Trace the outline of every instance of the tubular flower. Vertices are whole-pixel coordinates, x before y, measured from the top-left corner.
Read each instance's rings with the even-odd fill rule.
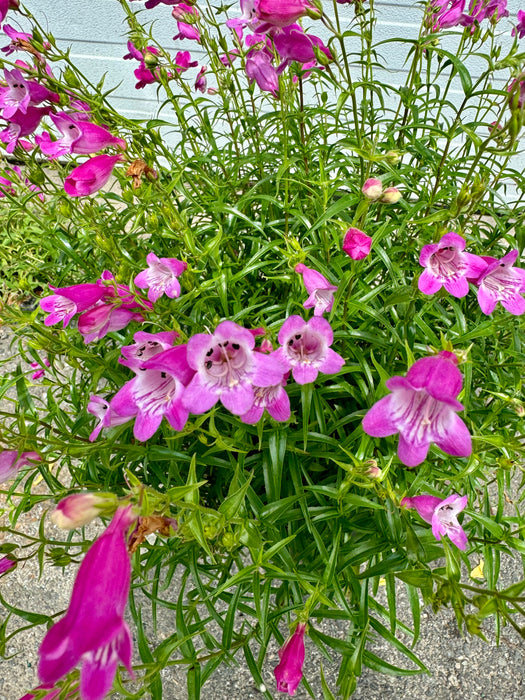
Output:
[[[25,136],[32,134],[37,128],[42,118],[52,110],[50,106],[40,107],[28,106],[25,112],[18,110],[10,116],[8,125],[0,134],[0,140],[6,144],[6,153],[13,153],[17,145],[21,145],[25,148],[32,148],[32,145],[28,142],[20,140]]]
[[[44,684],[53,685],[81,662],[80,685],[80,697],[84,700],[103,700],[110,691],[119,661],[125,665],[129,673],[133,676],[131,665],[132,643],[130,631],[123,617],[129,593],[131,570],[126,543],[127,530],[136,517],[129,506],[117,510],[108,528],[93,544],[85,556],[79,569],[73,588],[71,600],[66,615],[49,629],[39,649],[40,660],[37,673]]]
[[[271,387],[281,383],[284,369],[274,355],[268,355],[254,351],[255,341],[253,334],[248,330],[231,321],[224,321],[218,325],[213,335],[197,334],[188,340],[188,362],[196,373],[184,393],[183,404],[191,413],[201,414],[207,411],[219,401],[230,411],[236,415],[243,415],[252,408],[255,398],[255,387]]]
[[[288,420],[291,414],[289,397],[284,388],[287,382],[289,371],[282,368],[282,380],[273,386],[261,387],[254,386],[254,400],[252,406],[247,412],[240,416],[241,421],[247,424],[254,424],[258,422],[266,410],[275,421],[284,422]],[[256,351],[265,352],[263,347],[266,338]]]
[[[331,284],[323,275],[316,271],[307,267],[304,264],[300,263],[295,267],[295,271],[303,276],[303,281],[309,296],[307,300],[303,305],[305,309],[314,308],[314,316],[321,316],[326,312],[330,312],[333,307],[333,297],[337,287]]]
[[[273,36],[273,42],[278,53],[283,62],[277,69],[277,73],[281,74],[286,67],[294,61],[304,64],[308,63],[312,63],[312,68],[317,62],[317,55],[322,52],[328,61],[333,60],[332,54],[319,37],[305,33],[303,29],[298,25],[294,24],[284,28],[281,32],[277,33]],[[318,53],[316,56],[316,49]]]
[[[176,298],[180,296],[181,290],[180,284],[177,278],[187,269],[187,263],[174,258],[159,258],[153,253],[149,253],[146,258],[148,268],[139,273],[135,278],[134,282],[136,286],[143,289],[148,287],[148,298],[153,304],[164,294],[170,298]]]
[[[119,358],[119,363],[134,370],[142,368],[147,360],[172,347],[179,333],[172,331],[160,332],[154,334],[142,331],[139,331],[133,335],[134,343],[131,345],[122,347],[121,352],[125,359]]]
[[[332,374],[338,372],[344,364],[344,359],[329,347],[333,341],[333,332],[329,322],[321,317],[313,317],[307,322],[301,317],[297,315],[291,315],[284,323],[279,332],[278,337],[281,347],[274,353],[282,363],[287,370],[292,370],[292,374],[297,384],[306,384],[314,381],[319,373]]]
[[[306,0],[254,0],[253,4],[256,16],[263,24],[258,27],[258,31],[262,32],[274,27],[278,27],[282,28],[295,23],[299,19],[307,14],[308,9],[311,7]]]
[[[372,243],[372,238],[359,229],[351,228],[346,233],[343,242],[343,251],[348,254],[350,258],[357,261],[363,259],[369,255]]]
[[[0,575],[4,574],[11,570],[17,566],[17,560],[13,559],[8,556],[0,557]]]
[[[251,84],[254,80],[260,89],[271,93],[276,97],[279,90],[279,78],[276,70],[272,63],[272,59],[265,49],[260,50],[252,49],[247,54],[245,67],[246,73]]]
[[[303,675],[302,671],[305,659],[305,650],[304,637],[306,630],[306,623],[299,623],[294,632],[286,641],[279,651],[280,664],[273,670],[276,678],[278,692],[288,693],[289,696],[293,696],[301,680]]]
[[[489,257],[483,257],[487,264],[485,271],[481,274],[476,283],[478,287],[478,302],[483,313],[490,316],[499,301],[507,311],[515,315],[522,315],[525,311],[525,300],[522,295],[525,291],[525,269],[512,267],[518,256],[518,250],[514,249],[499,260]]]
[[[487,267],[487,263],[479,256],[464,252],[466,244],[465,240],[455,232],[449,232],[442,237],[438,243],[426,245],[422,248],[419,261],[421,266],[426,267],[418,281],[418,287],[424,294],[432,295],[443,287],[456,298],[464,297],[469,292],[468,279],[476,280]]]
[[[5,450],[0,453],[0,484],[16,476],[19,472],[22,469],[32,462],[38,461],[42,460],[39,454],[35,452],[24,452],[20,453],[16,450]]]
[[[64,112],[49,116],[62,135],[62,138],[52,141],[49,134],[45,132],[36,137],[36,141],[43,153],[53,159],[66,154],[81,154],[88,155],[112,146],[126,149],[126,143],[123,139],[113,136],[106,128],[83,119],[78,120]]]
[[[461,496],[454,494],[444,499],[429,495],[423,495],[403,498],[400,505],[416,509],[418,513],[424,520],[432,525],[432,532],[435,538],[439,541],[444,534],[461,550],[465,550],[467,543],[467,536],[457,519],[457,515],[467,506],[467,496]]]
[[[59,288],[49,285],[51,290],[55,293],[40,300],[40,305],[43,311],[51,314],[44,319],[45,326],[50,326],[62,321],[64,329],[76,313],[85,311],[93,306],[104,296],[105,292],[104,288],[97,284],[88,283]]]
[[[90,443],[95,440],[103,429],[112,427],[126,423],[132,418],[129,416],[121,416],[115,413],[108,402],[100,396],[92,395],[89,400],[87,408],[88,413],[94,415],[99,421],[92,432],[89,437]]]
[[[385,383],[392,393],[378,401],[366,414],[362,424],[364,432],[373,437],[386,437],[399,432],[398,457],[402,463],[409,467],[414,467],[423,462],[427,455],[430,443],[434,442],[444,452],[453,456],[466,457],[472,453],[471,437],[465,424],[456,414],[464,408],[455,398],[462,389],[462,377],[457,367],[457,358],[452,352],[441,351],[438,355],[422,358],[414,363],[407,373],[406,377],[394,376]]]
[[[434,32],[444,29],[456,26],[460,23],[463,17],[463,12],[465,5],[465,0],[434,0],[429,7],[427,14],[426,23],[429,28]]]
[[[148,439],[158,430],[164,416],[173,429],[179,431],[183,429],[187,421],[189,412],[182,402],[185,389],[194,374],[186,359],[186,345],[180,345],[161,352],[145,361],[141,367],[130,366],[138,375],[123,386],[110,402],[111,410],[120,416],[135,417],[134,437],[142,442]]]
[[[69,196],[74,197],[88,196],[100,190],[110,179],[113,169],[118,161],[122,159],[121,155],[112,155],[102,154],[93,157],[74,169],[66,178],[64,184],[64,189]]]
[[[517,16],[517,23],[516,27],[512,29],[511,35],[514,36],[517,34],[519,39],[522,39],[525,35],[525,10],[519,10]]]
[[[480,24],[485,18],[495,23],[505,17],[509,16],[509,12],[507,9],[507,0],[471,0],[468,12],[461,16],[460,24],[464,26],[471,26],[475,23]]]
[[[8,120],[18,111],[22,114],[26,114],[29,106],[35,106],[46,100],[56,102],[59,100],[59,96],[42,85],[35,81],[25,79],[19,67],[12,70],[4,69],[4,77],[7,84],[6,88],[0,88],[0,108],[2,108],[2,115],[3,119]]]

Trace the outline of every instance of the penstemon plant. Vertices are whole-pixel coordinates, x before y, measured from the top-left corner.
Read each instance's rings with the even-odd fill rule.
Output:
[[[421,21],[418,35],[378,39],[373,1],[241,0],[241,5],[118,0],[129,31],[125,68],[135,75],[137,88],[157,91],[158,115],[151,120],[127,119],[112,107],[112,86],[92,83],[39,20],[15,0],[3,0],[0,11],[4,35],[0,140],[5,154],[0,182],[5,239],[1,244],[3,320],[16,334],[17,368],[2,377],[0,477],[10,519],[0,557],[0,574],[8,577],[20,559],[47,555],[46,565],[68,566],[83,553],[67,611],[42,629],[37,686],[24,698],[103,700],[113,691],[123,698],[162,697],[162,671],[173,662],[187,666],[188,698],[197,699],[219,665],[243,658],[264,698],[295,694],[300,684],[315,698],[303,671],[306,638],[341,665],[337,678],[319,677],[324,699],[352,696],[363,666],[394,675],[424,673],[427,669],[397,632],[419,639],[422,606],[453,607],[460,629],[484,639],[510,624],[523,637],[525,577],[504,589],[497,581],[503,560],[525,555],[525,523],[520,514],[525,404],[522,389],[525,268],[519,265],[524,243],[524,179],[519,160],[520,135],[525,117],[524,12],[510,20],[505,0],[416,3],[411,13]],[[9,541],[20,516],[43,502],[56,505],[50,520],[72,533],[57,547],[43,528],[28,548]],[[142,591],[155,616],[162,606],[175,611],[172,633],[159,644],[147,638],[136,596]],[[370,649],[375,634],[406,656],[407,665],[393,666]],[[263,665],[272,643],[281,647],[272,690]],[[410,626],[398,620],[398,586],[406,587],[412,615]],[[405,85],[394,84],[386,71],[393,56],[407,65]],[[93,543],[85,542],[82,528],[99,517],[107,527]],[[155,15],[172,28],[173,47],[156,37]],[[328,634],[322,622],[335,619],[346,626],[344,639]],[[485,571],[470,577],[482,558]],[[4,641],[18,633],[7,625]]]

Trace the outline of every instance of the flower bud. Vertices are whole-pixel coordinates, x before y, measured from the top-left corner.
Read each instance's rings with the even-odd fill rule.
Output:
[[[146,66],[148,69],[154,68],[158,65],[159,61],[158,60],[158,56],[157,56],[151,52],[146,50],[143,55],[143,59]]]
[[[110,493],[96,493],[82,492],[84,493],[72,494],[61,501],[51,515],[51,520],[59,527],[63,529],[74,529],[86,525],[103,512],[112,512],[116,507],[117,503],[117,499],[115,495]]]
[[[384,190],[380,200],[382,203],[389,204],[394,204],[398,202],[402,198],[402,194],[397,188],[393,187],[389,187]]]
[[[391,150],[386,153],[386,158],[387,162],[393,165],[394,165],[400,162],[402,158],[401,154],[397,151],[393,150]]]
[[[382,184],[380,180],[373,178],[367,179],[362,188],[362,191],[366,198],[372,201],[374,201],[380,198],[383,192]]]

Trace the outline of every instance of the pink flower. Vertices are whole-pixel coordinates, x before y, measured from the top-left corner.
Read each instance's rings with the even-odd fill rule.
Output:
[[[6,153],[12,153],[19,142],[24,146],[25,144],[19,141],[23,137],[32,134],[38,126],[42,118],[50,112],[51,106],[41,107],[28,106],[25,112],[18,110],[10,116],[8,125],[0,134],[0,140],[7,144],[6,149]]]
[[[253,407],[255,396],[255,387],[271,387],[281,383],[283,376],[283,368],[274,355],[266,355],[260,352],[254,352],[255,341],[252,332],[231,321],[224,321],[218,325],[213,334],[196,334],[189,339],[187,359],[195,374],[184,393],[183,404],[192,414],[203,414],[219,401],[230,411],[236,415],[243,415]]]
[[[268,387],[261,387],[253,386],[254,394],[254,400],[252,406],[247,412],[240,416],[241,421],[247,424],[254,424],[258,422],[266,410],[273,419],[279,422],[284,422],[288,420],[291,414],[289,397],[284,388],[286,385],[289,371],[282,367],[282,378],[280,382]],[[270,342],[265,339],[257,351],[264,352],[264,344]]]
[[[250,83],[255,81],[260,89],[271,93],[276,97],[279,90],[279,79],[275,68],[272,64],[272,60],[265,50],[252,50],[248,52],[246,59],[245,70]]]
[[[133,310],[117,303],[105,303],[102,301],[80,315],[78,319],[78,330],[84,337],[85,344],[99,340],[109,333],[121,330],[127,326],[132,320],[141,321],[145,321],[141,312]]]
[[[45,326],[50,326],[62,321],[64,329],[76,313],[80,313],[92,307],[104,296],[105,292],[104,288],[97,284],[82,284],[59,288],[49,285],[55,293],[40,300],[40,305],[42,310],[51,314],[44,320]]]
[[[19,5],[19,0],[0,0],[0,23],[3,22],[6,16],[9,9],[18,9]]]
[[[132,640],[129,628],[123,617],[129,593],[131,570],[126,544],[126,535],[129,527],[136,518],[129,506],[117,510],[108,528],[92,545],[81,564],[74,584],[71,600],[66,615],[49,629],[39,649],[40,660],[38,668],[39,677],[46,684],[53,685],[81,662],[80,685],[80,696],[85,700],[103,700],[110,691],[119,661],[125,665],[131,675]]]
[[[3,108],[2,117],[7,121],[18,111],[26,115],[28,106],[35,106],[45,100],[57,102],[59,100],[59,96],[37,82],[25,79],[19,67],[11,70],[4,69],[4,76],[8,87],[0,88],[0,108]]]
[[[464,26],[471,26],[475,23],[480,24],[483,20],[487,18],[495,23],[500,19],[509,16],[507,8],[507,0],[471,0],[468,13],[463,14],[461,18],[460,24]]]
[[[435,293],[443,287],[453,296],[459,298],[466,296],[469,290],[468,280],[475,281],[486,268],[487,264],[481,257],[464,252],[466,244],[465,240],[455,232],[450,232],[442,236],[438,243],[425,245],[421,251],[419,262],[425,269],[418,281],[418,288],[425,294],[430,295]]]
[[[518,256],[518,250],[514,249],[499,260],[483,255],[483,260],[489,263],[476,282],[478,288],[478,302],[483,313],[490,316],[499,301],[510,314],[519,315],[525,313],[525,300],[522,295],[525,291],[525,269],[512,267]]]
[[[305,658],[305,650],[304,637],[306,630],[306,623],[298,623],[294,632],[286,641],[283,646],[279,651],[280,664],[273,670],[276,678],[278,692],[288,693],[289,696],[293,696],[303,676],[302,670]]]
[[[345,235],[342,248],[353,260],[361,260],[368,256],[370,252],[372,242],[372,238],[367,235],[358,229],[354,228],[349,228]]]
[[[303,281],[309,296],[306,302],[303,303],[304,308],[314,308],[314,316],[321,316],[326,312],[330,312],[333,307],[333,295],[337,291],[337,287],[331,284],[323,275],[316,271],[307,267],[300,262],[295,268],[295,272],[303,275]]]
[[[283,61],[276,71],[279,75],[288,65],[294,61],[304,64],[313,62],[312,67],[317,64],[317,56],[320,52],[324,54],[328,60],[333,60],[332,54],[319,37],[305,33],[299,25],[294,24],[285,28],[273,36],[273,40],[276,50]]]
[[[362,424],[364,432],[373,437],[384,437],[399,433],[398,456],[399,460],[408,467],[415,467],[424,461],[427,455],[430,443],[434,442],[444,452],[453,456],[465,457],[470,455],[472,451],[471,437],[465,424],[456,414],[464,408],[456,399],[462,388],[462,377],[457,367],[457,358],[453,353],[442,351],[438,355],[419,359],[408,371],[406,377],[394,376],[385,383],[392,393],[376,402],[364,417]]]
[[[87,408],[88,413],[94,415],[99,421],[92,432],[89,437],[90,443],[95,440],[103,429],[114,427],[128,422],[131,418],[130,416],[121,416],[116,413],[105,399],[97,395],[91,395]]]
[[[191,61],[191,55],[189,51],[178,51],[175,57],[175,68],[176,72],[180,74],[192,67],[196,67],[198,65],[198,61]]]
[[[525,35],[525,10],[519,10],[517,16],[517,23],[516,27],[512,29],[511,35],[514,36],[517,34],[519,39],[522,39]]]
[[[148,298],[153,304],[164,294],[170,298],[176,298],[180,296],[181,290],[180,284],[177,278],[187,269],[187,263],[174,258],[159,258],[153,253],[149,253],[146,258],[148,268],[137,275],[134,280],[134,284],[141,289],[148,289]]]
[[[17,566],[17,561],[9,556],[5,556],[0,558],[0,576],[7,572],[13,569]]]
[[[119,358],[119,363],[130,368],[134,371],[143,367],[145,362],[151,358],[172,347],[179,333],[172,331],[160,332],[154,334],[142,331],[139,331],[133,335],[134,343],[131,345],[122,347],[121,352],[125,359]]]
[[[35,361],[35,362],[30,363],[31,368],[34,369],[41,368],[36,371],[31,376],[32,380],[36,380],[40,379],[45,375],[45,371],[44,367],[50,367],[51,366],[49,360],[46,358],[39,362]],[[44,366],[42,368],[42,363]]]
[[[119,416],[135,417],[134,437],[142,442],[148,439],[157,431],[165,417],[173,429],[179,431],[183,429],[188,419],[189,411],[183,404],[183,398],[186,387],[194,375],[194,370],[188,365],[186,345],[180,345],[164,351],[145,361],[141,367],[131,367],[137,376],[125,384],[113,398],[110,404],[112,410]]]
[[[375,178],[370,178],[365,181],[362,187],[362,192],[368,200],[374,201],[380,198],[382,194],[383,190],[382,182]]]
[[[88,196],[100,190],[108,181],[117,162],[122,159],[122,155],[112,155],[103,154],[95,156],[73,170],[66,178],[64,184],[64,189],[69,196],[75,197]]]
[[[0,453],[0,484],[12,478],[16,477],[19,471],[33,462],[40,461],[41,459],[40,455],[35,452],[24,452],[20,453],[16,450],[5,450]]]
[[[294,23],[300,18],[307,14],[308,9],[311,7],[306,0],[254,0],[254,6],[256,17],[264,24],[258,27],[258,31],[266,31],[272,27],[285,27]]]
[[[420,516],[427,522],[432,524],[432,532],[436,539],[440,540],[443,535],[448,536],[451,541],[461,550],[465,550],[467,543],[467,536],[457,519],[457,515],[467,506],[467,496],[461,496],[454,494],[444,499],[429,495],[424,495],[402,498],[401,505],[410,508],[415,508]]]
[[[299,315],[292,315],[285,321],[278,334],[278,339],[281,346],[273,353],[280,361],[287,370],[292,370],[292,375],[298,384],[306,384],[314,381],[317,377],[319,372],[326,374],[332,374],[338,372],[344,364],[344,359],[337,353],[330,348],[333,341],[333,332],[329,322],[321,317],[313,317],[307,323]]]
[[[199,30],[195,25],[199,17],[199,13],[195,7],[181,3],[177,3],[172,11],[172,15],[177,21],[178,34],[173,37],[173,40],[184,39],[184,38],[200,42],[200,34]]]
[[[462,19],[465,5],[465,0],[436,0],[428,7],[426,23],[429,28],[435,32],[458,25]]]
[[[205,94],[207,86],[207,79],[205,75],[207,68],[206,66],[202,66],[196,78],[194,87],[195,91],[199,91]]]
[[[109,147],[117,147],[125,149],[127,144],[124,140],[112,135],[106,128],[83,119],[77,120],[65,111],[49,116],[62,134],[62,138],[52,141],[49,134],[45,132],[36,137],[36,141],[43,153],[54,159],[66,154],[91,154]]]

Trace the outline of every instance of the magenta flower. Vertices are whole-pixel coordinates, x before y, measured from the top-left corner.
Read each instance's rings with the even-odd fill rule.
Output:
[[[177,3],[172,11],[172,15],[177,21],[178,34],[173,37],[173,40],[184,39],[184,38],[200,42],[200,31],[195,25],[199,17],[199,13],[195,7],[181,3]]]
[[[507,311],[515,315],[522,315],[525,311],[525,301],[522,295],[525,291],[525,269],[512,267],[518,256],[518,249],[513,249],[499,260],[483,255],[483,259],[487,262],[487,266],[476,282],[478,288],[478,302],[483,313],[490,316],[499,301]]]
[[[277,72],[272,63],[272,59],[265,49],[259,50],[252,49],[247,53],[245,66],[246,74],[251,84],[254,80],[262,91],[270,92],[276,97],[279,90],[279,80]]]
[[[0,575],[4,574],[13,569],[17,566],[17,560],[13,559],[8,556],[0,557]]]
[[[113,410],[108,402],[100,396],[96,395],[91,395],[87,408],[88,413],[94,415],[99,421],[92,432],[89,437],[90,442],[94,442],[102,430],[123,424],[131,420],[131,416],[123,416],[119,415]]]
[[[0,108],[2,108],[2,118],[8,121],[17,111],[25,115],[29,106],[34,106],[45,100],[57,102],[59,100],[59,96],[37,82],[25,79],[19,67],[12,70],[4,69],[4,76],[7,86],[0,88]]]
[[[38,126],[42,118],[50,112],[51,106],[41,107],[28,106],[25,112],[18,110],[9,118],[8,126],[0,133],[0,140],[6,144],[6,153],[12,153],[19,144],[26,148],[27,142],[21,142],[22,137],[32,134]]]
[[[189,411],[183,404],[183,398],[186,387],[194,375],[194,370],[188,365],[186,345],[180,345],[164,351],[145,361],[140,368],[131,367],[138,375],[123,386],[110,402],[111,410],[120,416],[135,417],[134,430],[134,437],[141,441],[147,440],[158,430],[164,416],[173,429],[179,431],[183,429],[189,416]]]
[[[231,321],[224,321],[217,326],[214,334],[197,334],[189,338],[187,360],[196,373],[186,389],[183,398],[183,405],[193,414],[203,414],[219,401],[230,411],[236,415],[243,415],[252,408],[255,398],[255,387],[271,387],[281,383],[284,369],[274,355],[268,355],[254,351],[255,340],[253,334],[248,330]]]
[[[420,516],[427,522],[432,524],[432,532],[435,538],[439,541],[444,534],[461,550],[465,550],[467,543],[467,536],[457,519],[457,515],[467,506],[467,496],[461,496],[454,494],[444,499],[429,495],[423,495],[412,497],[406,497],[402,499],[401,505],[410,508],[415,508]]]
[[[69,196],[75,197],[88,196],[100,190],[108,181],[116,164],[123,157],[120,155],[113,155],[101,154],[89,159],[81,165],[76,167],[66,178],[64,184],[64,189]]]
[[[472,453],[471,437],[465,424],[456,414],[464,408],[455,398],[462,389],[462,377],[457,367],[457,358],[452,352],[441,351],[438,355],[422,358],[415,362],[408,371],[406,377],[394,376],[385,383],[392,393],[378,401],[366,414],[362,424],[364,432],[373,437],[386,437],[399,432],[398,457],[402,463],[409,467],[415,467],[424,461],[427,455],[430,443],[434,442],[444,452],[453,456],[466,457]]]
[[[119,302],[111,303],[105,303],[101,300],[93,307],[81,314],[78,319],[78,330],[83,335],[85,344],[99,340],[109,333],[121,330],[127,326],[131,321],[144,321],[144,317],[140,311],[131,309],[119,304]]]
[[[176,54],[174,63],[176,72],[180,74],[192,67],[196,67],[198,65],[198,61],[191,61],[191,55],[189,51],[180,51]]]
[[[5,450],[0,453],[0,484],[12,478],[16,477],[20,470],[29,465],[31,462],[40,461],[41,459],[40,455],[35,452],[24,452],[20,453],[16,450]]]
[[[462,15],[460,23],[463,26],[471,26],[475,23],[480,24],[483,20],[487,18],[495,23],[504,17],[510,16],[507,7],[507,0],[471,0],[468,12]]]
[[[66,154],[81,154],[88,155],[109,147],[117,147],[125,149],[127,144],[124,140],[112,135],[106,128],[83,119],[78,120],[64,112],[49,116],[62,134],[62,138],[52,141],[47,131],[36,137],[36,141],[43,153],[53,159]]]
[[[522,39],[525,35],[525,10],[519,10],[517,16],[517,23],[516,27],[512,29],[511,35],[514,36],[517,34],[519,39]]]
[[[289,696],[293,696],[303,676],[302,670],[305,658],[305,650],[304,637],[306,630],[306,623],[298,623],[294,632],[286,641],[279,651],[280,664],[273,670],[276,678],[278,692],[288,693]]]
[[[306,14],[310,6],[307,0],[254,0],[253,4],[256,17],[264,24],[258,27],[258,31],[262,32],[274,27],[285,27],[294,23]]]
[[[348,254],[351,259],[355,260],[359,260],[363,259],[369,255],[372,243],[372,238],[359,229],[351,228],[346,233],[343,242],[343,251]]]
[[[129,39],[127,43],[128,53],[122,57],[126,60],[135,59],[140,62],[140,67],[133,72],[138,81],[134,88],[138,89],[142,89],[148,84],[156,83],[160,78],[160,72],[156,69],[151,71],[152,66],[146,66],[146,57],[155,59],[160,53],[156,47],[148,46],[142,53]]]
[[[418,283],[419,290],[428,295],[434,294],[443,287],[455,297],[460,298],[466,296],[469,290],[468,279],[475,281],[487,267],[487,263],[479,256],[464,252],[466,244],[465,240],[455,232],[450,232],[442,236],[438,243],[426,245],[422,248],[419,261],[421,266],[426,268],[419,278]]]
[[[170,298],[176,298],[180,296],[181,290],[180,284],[177,278],[188,268],[186,263],[174,258],[159,258],[153,253],[149,253],[146,258],[148,268],[138,274],[135,278],[134,282],[136,286],[143,289],[148,287],[148,298],[153,304],[164,294]]]
[[[326,312],[331,312],[333,305],[333,295],[337,291],[337,287],[331,284],[323,275],[316,271],[307,267],[300,262],[295,268],[295,272],[302,274],[304,284],[309,295],[307,300],[303,305],[305,309],[314,308],[314,316],[321,316]]]
[[[195,91],[200,91],[201,93],[205,93],[207,88],[207,79],[205,75],[207,68],[206,66],[202,66],[196,78],[194,86]]]
[[[252,406],[247,412],[240,416],[241,421],[247,424],[254,424],[258,422],[266,409],[273,419],[279,422],[284,422],[289,420],[291,414],[289,397],[284,388],[287,382],[289,371],[282,368],[282,378],[280,382],[272,386],[264,387],[253,386],[254,394],[254,400]],[[270,342],[265,339],[256,352],[265,352],[264,344]],[[271,342],[270,344],[270,353],[271,351]]]
[[[51,365],[49,360],[46,358],[39,362],[35,361],[35,362],[30,363],[31,368],[37,370],[31,376],[32,380],[37,380],[42,378],[45,374],[45,367],[49,368]]]
[[[286,370],[292,370],[292,375],[298,384],[306,384],[314,381],[317,377],[318,373],[331,374],[338,372],[344,364],[344,359],[337,353],[330,348],[333,341],[333,332],[329,322],[321,317],[313,317],[307,322],[301,317],[297,315],[292,315],[285,321],[278,334],[278,340],[282,347],[278,348],[274,354],[282,363]]]
[[[458,25],[463,17],[463,12],[465,5],[465,0],[434,0],[429,7],[427,15],[427,26],[435,32]]]
[[[133,672],[131,667],[132,641],[130,631],[124,619],[124,613],[129,593],[131,570],[126,543],[126,535],[129,527],[136,518],[129,506],[117,510],[108,528],[92,545],[85,556],[77,574],[68,610],[65,616],[49,629],[39,649],[40,659],[38,670],[39,677],[46,684],[53,685],[81,662],[80,685],[80,695],[83,700],[103,700],[110,691],[119,661],[123,663],[133,678]]]
[[[294,24],[285,28],[273,36],[273,42],[278,53],[283,62],[276,70],[279,75],[293,60],[303,64],[312,63],[311,68],[317,63],[317,56],[322,52],[328,60],[333,60],[332,54],[319,37],[305,33],[299,25]]]
[[[45,326],[50,326],[62,321],[64,329],[76,313],[80,313],[92,307],[104,296],[105,292],[104,288],[97,284],[86,283],[60,288],[49,285],[55,293],[40,300],[40,306],[44,312],[51,314],[44,320]]]
[[[160,332],[154,334],[142,331],[139,331],[133,335],[134,343],[131,345],[122,347],[121,350],[124,359],[120,358],[119,363],[134,370],[142,368],[147,360],[172,347],[179,333],[172,331]]]
[[[7,24],[2,27],[4,32],[11,40],[9,45],[1,49],[7,56],[18,50],[27,50],[27,46],[33,39],[32,34],[28,33],[20,32],[10,25]],[[40,54],[35,53],[35,55],[38,59],[42,58]]]
[[[9,9],[18,9],[19,5],[19,0],[0,0],[0,23],[3,22],[6,16]]]

